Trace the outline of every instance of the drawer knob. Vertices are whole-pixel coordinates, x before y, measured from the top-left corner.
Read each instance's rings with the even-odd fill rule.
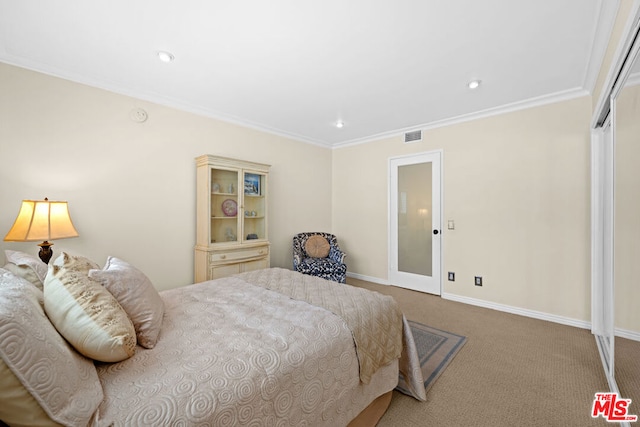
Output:
[[[221,255],[220,258],[222,259],[226,259],[226,255]]]

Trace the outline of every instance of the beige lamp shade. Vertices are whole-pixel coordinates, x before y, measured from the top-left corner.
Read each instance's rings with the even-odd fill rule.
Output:
[[[28,200],[23,200],[21,208],[17,217],[13,225],[5,237],[4,241],[20,241],[18,242],[49,240],[77,237],[78,233],[75,228],[71,220],[68,209],[68,205],[66,201],[49,201],[46,197],[44,201]]]

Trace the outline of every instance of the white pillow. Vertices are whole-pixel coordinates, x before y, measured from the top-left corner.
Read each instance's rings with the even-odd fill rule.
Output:
[[[47,273],[48,266],[38,258],[32,255],[23,252],[10,250],[5,250],[5,255],[7,264],[4,268],[21,277],[26,279],[37,287],[42,290],[45,277]]]
[[[96,360],[106,362],[117,362],[130,357],[135,353],[136,343],[135,330],[129,318],[117,301],[101,284],[87,277],[89,270],[99,268],[99,266],[86,258],[63,252],[49,267],[44,286],[45,310],[55,328],[82,354]]]
[[[0,268],[0,355],[1,384],[0,389],[0,418],[9,425],[54,425],[58,423],[66,425],[88,425],[97,414],[98,407],[103,399],[103,391],[93,362],[77,353],[52,326],[43,309],[43,293],[30,283],[6,270]]]
[[[146,348],[151,349],[156,345],[161,328],[164,312],[164,303],[156,289],[146,275],[133,266],[122,260],[109,256],[103,270],[92,269],[89,273],[89,277],[101,283],[117,300],[123,308],[133,323],[136,333],[138,344]]]

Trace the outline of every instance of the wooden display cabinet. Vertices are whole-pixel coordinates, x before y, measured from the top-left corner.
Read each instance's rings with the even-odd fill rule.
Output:
[[[196,236],[195,259],[195,283],[223,277],[242,272],[270,267],[270,246],[267,229],[268,207],[268,183],[269,165],[209,155],[203,155],[196,158]]]

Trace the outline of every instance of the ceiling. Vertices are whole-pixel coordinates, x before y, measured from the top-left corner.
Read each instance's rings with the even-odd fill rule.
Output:
[[[373,0],[235,0],[92,0],[0,0],[0,61],[142,99],[325,146],[342,146],[547,102],[585,95],[592,91],[619,3],[607,0]],[[176,58],[168,64],[158,60],[157,51],[168,51]],[[482,80],[479,88],[471,91],[466,84],[473,79]],[[337,121],[344,121],[342,129],[335,126]]]

